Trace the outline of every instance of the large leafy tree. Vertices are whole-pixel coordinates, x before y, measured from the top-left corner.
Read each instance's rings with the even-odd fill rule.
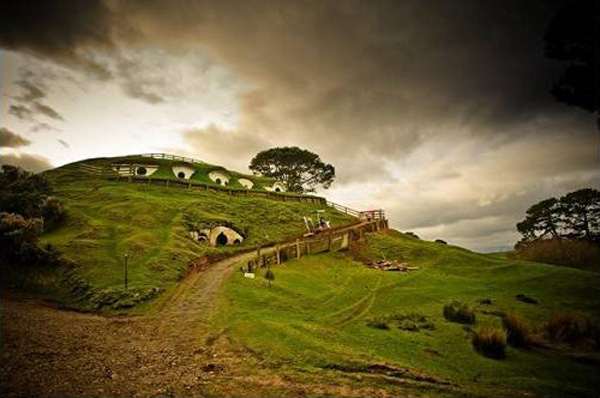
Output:
[[[276,147],[260,152],[252,159],[249,167],[254,173],[275,178],[285,183],[289,191],[299,193],[310,192],[314,192],[317,186],[321,186],[326,189],[330,187],[335,177],[335,168],[330,164],[324,163],[317,154],[297,147]]]
[[[526,212],[526,219],[517,224],[517,228],[527,241],[539,237],[549,236],[553,238],[558,238],[561,221],[561,214],[559,202],[556,198],[551,198],[542,201],[530,207]]]
[[[517,224],[517,229],[523,236],[523,240],[527,242],[542,238],[565,239],[579,239],[591,241],[597,241],[600,237],[600,191],[594,189],[586,188],[570,193],[560,198],[550,198],[533,205],[527,210],[525,219]]]
[[[561,198],[561,203],[567,229],[573,237],[590,240],[593,240],[600,235],[600,192],[596,190],[587,188],[579,190],[568,194]]]

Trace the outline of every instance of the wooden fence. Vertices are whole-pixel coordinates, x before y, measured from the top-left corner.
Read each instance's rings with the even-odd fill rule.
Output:
[[[191,163],[206,164],[203,161],[189,157],[185,157],[181,156],[162,153],[144,153],[146,154],[135,155],[131,155],[133,156],[148,157],[158,159],[163,159]]]
[[[291,259],[300,258],[304,256],[325,252],[333,252],[347,249],[351,242],[362,239],[364,233],[372,232],[376,232],[388,229],[388,221],[383,219],[364,222],[315,235],[315,236],[299,238],[293,241],[276,244],[274,249],[267,252],[263,251],[260,246],[256,250],[256,255],[255,259],[250,261],[247,267],[249,271],[257,267],[264,267],[270,264],[281,264]]]

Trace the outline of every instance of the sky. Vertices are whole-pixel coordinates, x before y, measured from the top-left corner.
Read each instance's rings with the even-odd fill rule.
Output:
[[[566,65],[544,55],[544,34],[561,1],[450,1],[440,0],[366,1],[242,0],[238,1],[74,0],[49,1],[3,0],[0,14],[1,160],[37,172],[85,158],[154,152],[163,152],[189,156],[244,172],[255,153],[275,146],[298,146],[315,152],[336,168],[336,180],[330,189],[317,192],[330,200],[357,209],[384,208],[394,228],[479,251],[498,251],[510,248],[520,239],[515,226],[529,206],[543,199],[586,187],[599,188],[599,138],[594,114],[555,101],[549,90]]]

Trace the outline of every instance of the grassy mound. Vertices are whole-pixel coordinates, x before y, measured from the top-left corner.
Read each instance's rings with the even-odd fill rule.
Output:
[[[400,259],[420,269],[408,273],[386,272],[368,268],[347,253],[324,254],[290,261],[273,268],[277,278],[268,289],[262,268],[255,279],[248,279],[237,273],[231,277],[221,298],[221,318],[214,322],[225,329],[238,345],[257,353],[275,366],[289,365],[281,372],[317,372],[321,369],[341,369],[382,364],[419,373],[425,378],[445,381],[458,386],[470,396],[516,396],[526,394],[552,396],[592,395],[597,385],[597,368],[577,362],[555,351],[543,353],[506,347],[504,361],[494,360],[478,354],[471,345],[474,330],[503,330],[501,314],[510,312],[526,318],[531,323],[542,326],[558,307],[596,315],[600,305],[600,293],[595,273],[587,271],[519,261],[475,253],[459,248],[415,239],[394,231],[383,234],[367,234],[362,256],[373,258]],[[465,303],[477,312],[476,328],[444,320],[443,311],[444,304],[455,301]],[[436,327],[413,330],[400,327],[393,321],[399,314],[416,314]],[[528,304],[514,299],[518,293],[539,297],[539,305]],[[499,345],[495,335],[479,346],[489,354],[488,347]],[[328,376],[342,380],[342,371]]]
[[[155,297],[164,290],[170,288],[185,274],[193,260],[204,257],[214,258],[300,235],[305,231],[302,215],[312,215],[324,205],[276,201],[256,197],[232,196],[217,192],[202,192],[151,185],[110,181],[90,176],[71,178],[80,171],[76,163],[48,172],[55,181],[56,195],[64,204],[68,213],[65,223],[42,238],[43,243],[50,243],[64,253],[64,257],[74,265],[68,269],[54,270],[54,277],[39,278],[39,274],[30,276],[30,284],[51,289],[62,285],[67,291],[61,292],[65,298],[78,299],[80,306],[126,308]],[[242,245],[213,248],[192,239],[188,233],[190,224],[221,225],[232,226],[246,237]],[[324,209],[333,226],[345,225],[355,220],[332,209]],[[128,254],[128,290],[124,289],[124,254]]]

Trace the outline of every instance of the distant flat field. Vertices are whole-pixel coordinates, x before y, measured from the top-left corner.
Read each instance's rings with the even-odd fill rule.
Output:
[[[237,272],[232,275],[221,295],[218,325],[226,329],[235,344],[256,353],[265,363],[289,375],[307,374],[357,385],[374,385],[393,392],[413,391],[435,395],[528,396],[594,396],[598,391],[598,366],[576,362],[563,350],[553,348],[521,350],[508,347],[506,360],[494,360],[479,355],[471,346],[468,330],[462,325],[445,320],[441,312],[445,304],[458,300],[471,306],[476,310],[477,322],[473,327],[488,326],[502,328],[500,312],[512,311],[524,317],[533,327],[540,327],[554,311],[579,311],[597,316],[600,305],[600,298],[597,273],[548,265],[508,260],[501,257],[478,254],[460,248],[417,240],[394,231],[383,234],[369,234],[365,251],[372,257],[399,258],[421,269],[408,273],[388,272],[371,269],[352,259],[348,253],[323,254],[290,261],[272,268],[276,278],[269,289],[262,269],[258,271],[257,278],[249,279]],[[416,331],[401,330],[393,321],[387,331],[367,326],[370,321],[410,313],[422,315],[434,326]],[[539,304],[529,304],[515,300],[519,293],[538,299]],[[480,299],[490,299],[492,304],[479,304]]]

